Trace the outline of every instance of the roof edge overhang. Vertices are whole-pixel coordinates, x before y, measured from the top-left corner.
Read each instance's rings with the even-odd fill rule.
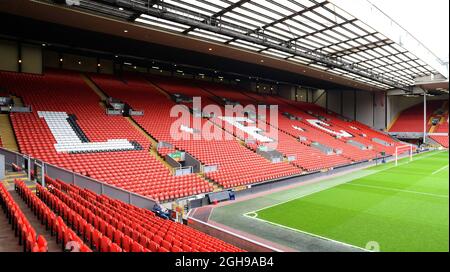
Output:
[[[238,48],[219,43],[216,43],[180,34],[170,32],[155,28],[113,18],[103,15],[95,14],[51,3],[29,0],[17,0],[12,3],[0,2],[0,11],[18,16],[26,17],[38,20],[67,26],[126,38],[178,48],[186,49],[206,54],[232,59],[262,66],[286,71],[319,80],[327,81],[350,88],[368,91],[384,91],[384,90],[370,85],[359,82],[331,73],[303,65],[287,60],[279,59],[259,53]],[[210,52],[209,48],[214,48]],[[127,30],[126,34],[123,30]]]

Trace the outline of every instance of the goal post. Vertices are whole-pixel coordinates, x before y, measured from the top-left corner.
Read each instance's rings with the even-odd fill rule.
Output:
[[[410,145],[406,145],[396,146],[395,149],[395,163],[396,167],[398,164],[398,160],[400,155],[407,152],[409,153],[409,160],[412,161],[413,153],[413,145],[409,144]]]

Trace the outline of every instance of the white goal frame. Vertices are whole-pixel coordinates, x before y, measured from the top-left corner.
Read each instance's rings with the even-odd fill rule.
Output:
[[[413,159],[413,145],[409,144],[411,145],[407,145],[397,146],[395,148],[395,166],[399,165],[398,164],[398,162],[399,152],[398,154],[399,149],[401,149],[406,150],[403,148],[409,148],[409,156],[410,160],[408,161],[412,161]]]

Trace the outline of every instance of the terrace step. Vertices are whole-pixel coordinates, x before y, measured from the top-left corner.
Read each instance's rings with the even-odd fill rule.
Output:
[[[46,228],[37,217],[33,212],[26,204],[22,198],[20,197],[18,193],[14,191],[15,192],[11,192],[12,197],[17,204],[20,208],[37,234],[42,235],[46,239],[48,247],[48,252],[62,252],[62,246],[57,244],[56,240],[56,236],[51,236],[50,230],[46,230]]]
[[[0,137],[3,147],[4,147],[10,150],[18,152],[19,148],[17,142],[11,122],[9,114],[0,114]]]
[[[170,100],[173,98],[163,89],[157,85],[153,83],[153,82],[146,78],[144,78],[145,81],[154,88],[169,99]]]
[[[23,247],[19,245],[18,241],[18,237],[15,237],[15,234],[10,224],[9,223],[5,213],[4,213],[2,209],[0,209],[0,252],[21,252],[23,251]]]
[[[93,82],[90,78],[83,74],[81,74],[81,76],[85,82],[100,98],[103,101],[107,100],[108,96]],[[104,104],[103,105],[104,107]]]

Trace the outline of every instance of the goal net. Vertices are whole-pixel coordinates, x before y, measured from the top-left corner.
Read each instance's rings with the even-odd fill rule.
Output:
[[[409,156],[409,161],[412,161],[414,145],[403,145],[401,146],[397,146],[395,149],[395,163],[396,167],[398,164],[398,160],[402,157],[407,156],[405,155]]]

